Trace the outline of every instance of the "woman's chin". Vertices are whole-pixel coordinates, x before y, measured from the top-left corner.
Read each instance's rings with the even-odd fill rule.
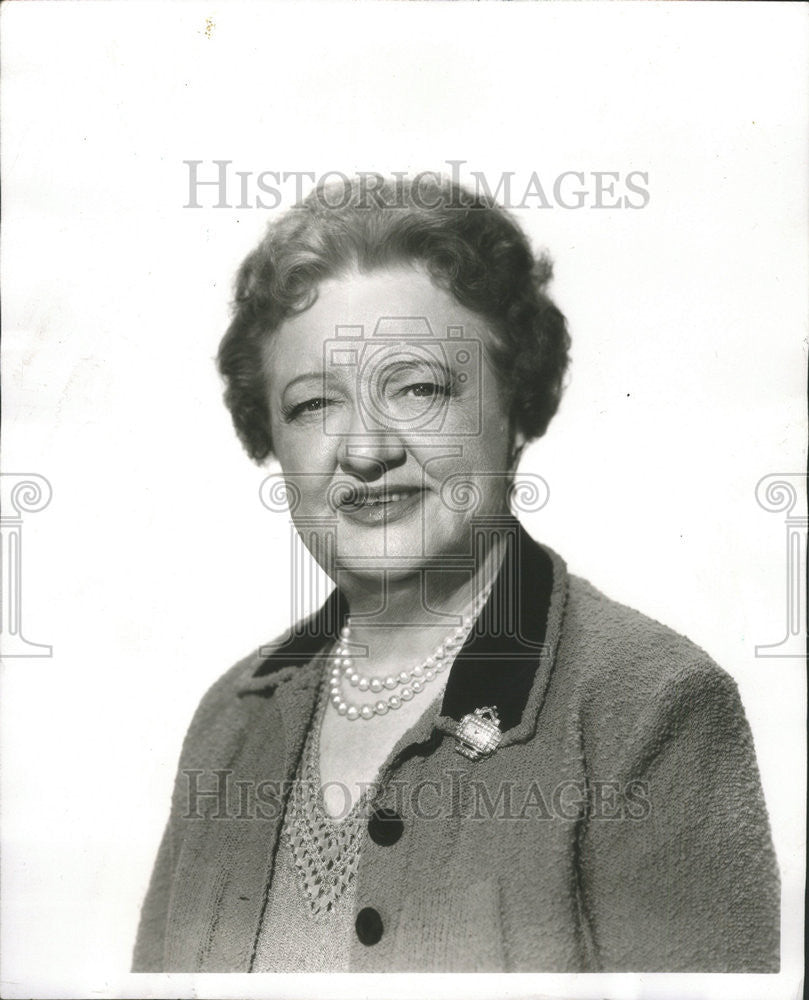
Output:
[[[434,572],[444,566],[448,568],[470,554],[469,543],[459,536],[458,525],[448,526],[442,531],[440,525],[425,526],[419,519],[414,523],[399,522],[387,526],[386,530],[371,531],[365,530],[340,532],[336,551],[336,562],[339,569],[364,577],[383,575],[392,580],[411,575],[415,572],[428,569]]]
[[[338,565],[338,573],[337,580],[340,588],[345,589],[351,579],[362,583],[363,589],[369,586],[380,587],[416,578],[424,566],[415,562],[409,566],[400,562],[383,569],[379,564],[371,565],[359,565],[354,561],[349,560],[347,565]]]

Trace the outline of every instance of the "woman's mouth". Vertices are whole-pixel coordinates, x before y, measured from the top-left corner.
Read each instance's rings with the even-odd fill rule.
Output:
[[[410,514],[420,506],[424,490],[420,487],[401,486],[403,487],[378,488],[358,487],[347,489],[338,506],[338,511],[356,522],[367,524],[389,523]]]

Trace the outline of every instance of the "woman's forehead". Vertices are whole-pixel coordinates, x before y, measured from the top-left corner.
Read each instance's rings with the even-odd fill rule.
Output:
[[[428,337],[439,340],[486,337],[485,320],[458,302],[450,292],[436,285],[424,269],[414,265],[362,273],[353,272],[326,280],[319,286],[317,300],[309,309],[283,322],[271,340],[276,342],[273,354],[286,348],[298,353],[329,340],[372,339],[381,341],[422,342]]]

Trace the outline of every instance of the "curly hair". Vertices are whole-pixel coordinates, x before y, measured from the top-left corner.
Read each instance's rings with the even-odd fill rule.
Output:
[[[512,428],[519,429],[529,441],[543,435],[559,404],[570,343],[565,317],[545,292],[552,275],[552,263],[546,255],[535,256],[519,225],[490,198],[475,194],[436,174],[421,174],[412,179],[368,175],[322,184],[270,226],[260,243],[244,260],[237,275],[231,323],[219,346],[217,363],[225,384],[224,398],[238,435],[249,456],[259,463],[272,454],[269,408],[261,354],[267,338],[288,318],[314,305],[320,283],[353,269],[365,272],[405,263],[421,263],[435,283],[452,294],[458,302],[484,318],[496,339],[491,361],[510,394]]]

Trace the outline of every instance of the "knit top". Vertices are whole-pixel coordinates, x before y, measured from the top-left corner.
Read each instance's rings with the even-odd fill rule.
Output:
[[[253,968],[254,972],[349,972],[350,955],[354,926],[353,910],[355,886],[351,884],[337,902],[333,911],[316,917],[309,906],[288,846],[283,844],[276,857],[267,907],[263,919]]]
[[[296,867],[294,849],[289,837],[284,836],[275,860],[270,885],[267,905],[262,921],[253,968],[257,972],[350,972],[351,943],[354,933],[354,909],[355,879],[351,879],[329,912],[315,913],[310,903],[302,874]],[[355,802],[348,816],[337,819],[326,816],[321,796],[315,791],[318,819],[339,831],[355,813],[366,819],[371,809],[363,796]],[[319,740],[314,738],[328,704],[321,693],[324,704],[315,716],[314,725],[307,738],[296,780],[305,782],[304,768],[310,753],[319,751]],[[423,715],[429,712],[436,714],[444,684],[440,680],[432,689],[437,696],[425,701]],[[295,823],[290,795],[286,808],[282,829],[286,835],[289,827]],[[358,842],[351,845],[359,852],[362,846],[361,829],[357,829]],[[312,778],[319,779],[320,769],[318,760],[314,763]],[[384,773],[389,756],[379,771]],[[382,790],[377,780],[376,791],[379,795]],[[322,669],[326,670],[327,662],[322,660]]]

